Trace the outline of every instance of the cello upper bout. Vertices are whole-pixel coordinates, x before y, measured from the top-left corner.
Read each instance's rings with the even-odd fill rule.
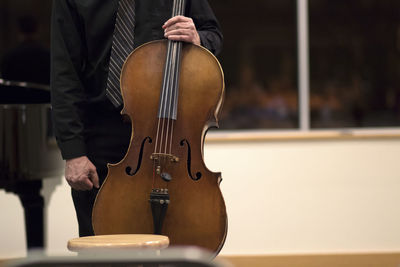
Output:
[[[134,122],[134,113],[147,112],[157,112],[160,94],[160,84],[162,84],[164,64],[161,59],[165,58],[167,49],[167,40],[157,40],[142,45],[135,49],[129,56],[123,66],[121,73],[121,91],[124,102],[124,106],[122,112],[129,115]]]

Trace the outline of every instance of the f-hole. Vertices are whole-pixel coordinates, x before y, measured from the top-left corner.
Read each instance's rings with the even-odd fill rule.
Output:
[[[150,145],[152,143],[152,139],[150,137],[146,137],[142,142],[139,154],[137,166],[135,171],[131,171],[133,170],[131,166],[126,167],[126,174],[131,175],[129,176],[134,176],[139,170],[142,162],[144,146],[147,140]]]
[[[195,177],[193,176],[191,168],[191,148],[189,142],[185,139],[180,142],[181,147],[182,145],[183,147],[186,143],[188,149],[187,162],[187,167],[188,173],[191,179],[195,181],[197,181],[202,178],[202,173],[197,171]]]

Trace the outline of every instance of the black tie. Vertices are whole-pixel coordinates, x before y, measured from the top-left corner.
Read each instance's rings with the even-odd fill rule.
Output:
[[[109,68],[109,72],[106,91],[106,94],[115,107],[120,107],[123,102],[120,87],[120,76],[122,67],[125,61],[134,48],[134,37],[135,15],[135,0],[120,0],[117,15],[114,32]]]

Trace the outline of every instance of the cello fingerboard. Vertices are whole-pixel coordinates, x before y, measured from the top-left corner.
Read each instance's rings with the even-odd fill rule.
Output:
[[[179,93],[179,88],[180,66],[181,60],[182,42],[169,40],[167,48],[167,53],[164,71],[163,81],[161,90],[161,94],[158,113],[158,118],[171,119],[176,120],[177,118],[178,97]],[[173,4],[173,8],[172,17],[180,15],[184,15],[186,0],[174,0]]]

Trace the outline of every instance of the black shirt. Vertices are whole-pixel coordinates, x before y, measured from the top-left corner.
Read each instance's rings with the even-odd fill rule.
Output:
[[[89,120],[91,116],[97,116],[111,112],[118,112],[104,94],[108,76],[108,69],[116,14],[118,7],[118,0],[54,0],[53,5],[51,39],[51,83],[53,116],[56,138],[64,159],[68,159],[86,155],[86,150],[84,138],[85,122]],[[164,32],[162,26],[172,15],[172,0],[136,0],[135,47],[150,41],[164,38]],[[215,54],[220,51],[222,44],[222,35],[217,21],[209,5],[207,0],[187,0],[185,15],[192,18],[200,35],[201,44]]]

